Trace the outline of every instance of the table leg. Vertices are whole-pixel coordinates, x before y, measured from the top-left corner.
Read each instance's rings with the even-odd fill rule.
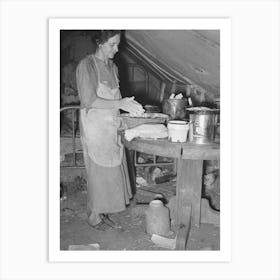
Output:
[[[135,194],[136,192],[136,172],[134,162],[135,151],[125,148],[125,152],[127,160],[127,164],[129,172],[130,181],[132,190],[132,193]]]
[[[196,226],[200,225],[201,200],[202,182],[203,160],[192,160],[178,159],[177,172],[177,177],[176,200],[176,226],[184,225],[188,225],[189,221],[189,216],[188,211],[186,211],[187,206],[191,208],[191,224]]]
[[[185,220],[186,224],[180,224],[177,232],[176,241],[176,250],[186,250],[188,237],[190,232],[191,226],[191,207],[189,206],[184,208],[185,216]]]

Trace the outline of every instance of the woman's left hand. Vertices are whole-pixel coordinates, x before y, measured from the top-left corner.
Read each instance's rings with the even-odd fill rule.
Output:
[[[127,97],[120,100],[120,109],[121,109],[130,113],[131,114],[136,115],[140,115],[144,113],[145,111],[142,105],[136,101],[135,102],[134,97]]]

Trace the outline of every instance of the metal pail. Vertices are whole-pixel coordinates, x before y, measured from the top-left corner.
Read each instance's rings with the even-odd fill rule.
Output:
[[[215,138],[215,128],[217,120],[217,112],[207,111],[198,111],[194,112],[190,112],[189,117],[190,121],[189,122],[190,126],[189,131],[189,140],[191,143],[202,144],[213,143]]]

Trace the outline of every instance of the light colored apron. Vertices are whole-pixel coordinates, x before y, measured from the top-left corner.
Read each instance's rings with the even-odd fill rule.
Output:
[[[89,156],[96,164],[107,167],[113,167],[118,166],[122,163],[123,157],[123,146],[121,143],[120,137],[117,133],[117,131],[120,126],[119,109],[97,109],[93,108],[89,110],[83,109],[81,111],[81,116],[82,132],[81,130],[83,144],[86,145],[86,150]],[[112,89],[100,82],[100,72],[94,57],[93,58],[97,71],[98,83],[97,96],[106,99],[112,100],[121,98],[119,87]],[[114,72],[115,77],[118,82],[115,71]]]

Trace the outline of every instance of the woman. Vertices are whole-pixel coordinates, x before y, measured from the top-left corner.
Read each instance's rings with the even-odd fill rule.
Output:
[[[144,112],[142,105],[135,101],[134,97],[126,98],[122,98],[120,93],[117,68],[112,59],[117,52],[120,41],[121,33],[119,30],[103,30],[97,32],[94,38],[94,42],[96,46],[94,53],[82,59],[77,67],[76,74],[77,86],[81,104],[80,119],[80,128],[87,174],[88,192],[87,208],[88,212],[88,224],[97,229],[103,230],[109,227],[117,227],[107,214],[123,211],[128,203],[132,195],[130,185],[127,165],[123,147],[118,136],[117,131],[120,125],[119,112],[119,108],[133,114],[140,114]]]

